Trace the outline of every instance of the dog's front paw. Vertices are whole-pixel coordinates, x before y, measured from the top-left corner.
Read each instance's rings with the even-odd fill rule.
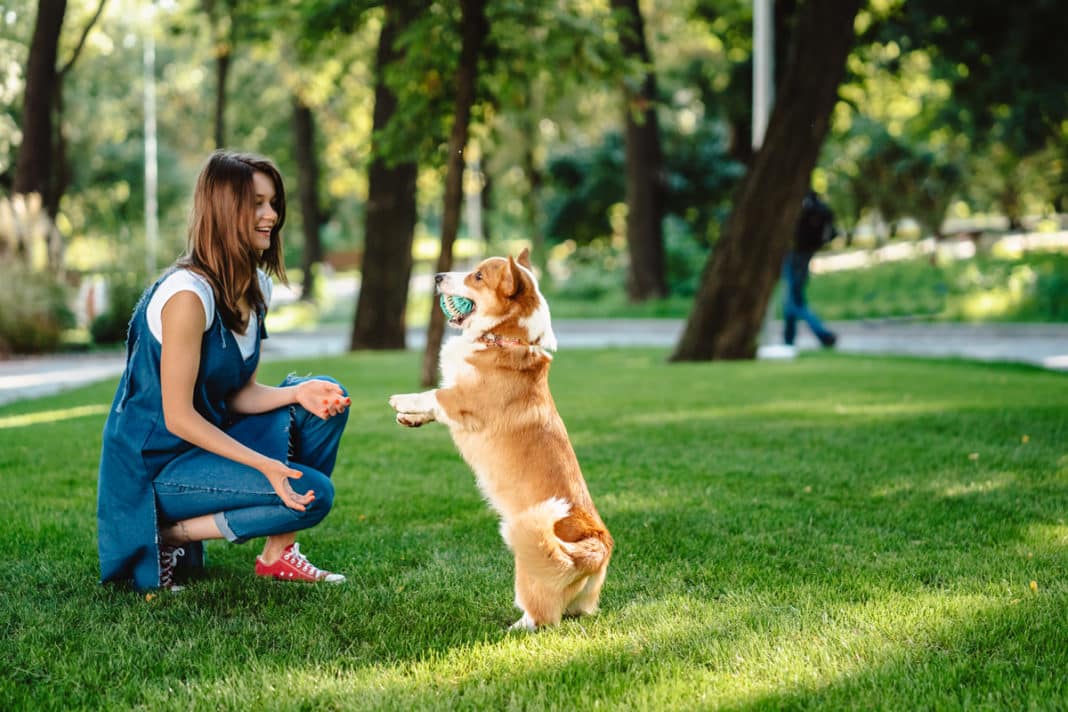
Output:
[[[411,413],[399,412],[396,416],[396,422],[401,425],[413,428],[418,427],[434,420],[432,414],[426,413]]]
[[[428,411],[432,406],[432,402],[428,402],[427,393],[413,393],[411,394],[397,394],[390,397],[389,402],[390,406],[396,411],[400,413],[420,413]]]
[[[389,401],[390,405],[397,413],[396,419],[397,423],[409,427],[418,427],[424,424],[435,420],[434,406],[436,402],[432,392],[428,393],[404,394],[393,395]]]

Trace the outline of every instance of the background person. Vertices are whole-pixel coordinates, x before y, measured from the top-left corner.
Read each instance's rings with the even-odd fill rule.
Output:
[[[837,235],[833,213],[828,205],[820,199],[816,192],[810,190],[803,199],[802,210],[791,248],[787,254],[783,267],[783,279],[785,283],[784,306],[784,343],[793,346],[796,338],[798,320],[802,320],[808,324],[822,346],[830,348],[836,344],[837,336],[825,327],[817,316],[807,304],[806,289],[809,277],[809,266],[813,255]]]

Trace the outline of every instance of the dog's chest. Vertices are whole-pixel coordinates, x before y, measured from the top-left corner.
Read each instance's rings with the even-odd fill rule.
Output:
[[[460,381],[474,379],[477,375],[474,367],[468,359],[477,351],[486,347],[458,336],[450,339],[443,346],[440,353],[440,365],[442,376],[441,387],[451,387]]]

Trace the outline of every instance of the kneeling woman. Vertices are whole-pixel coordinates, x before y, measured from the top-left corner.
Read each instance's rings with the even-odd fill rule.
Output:
[[[294,533],[320,523],[332,506],[334,487],[330,479],[350,402],[344,389],[333,379],[288,377],[278,388],[259,384],[256,377],[273,274],[285,281],[280,232],[285,216],[284,188],[279,171],[270,161],[257,156],[218,151],[209,158],[196,183],[186,254],[143,295],[129,323],[126,366],[104,428],[98,491],[98,542],[102,582],[129,580],[139,589],[174,588],[174,569],[203,565],[203,540],[224,538],[235,543],[266,536],[265,545],[255,564],[255,574],[286,580],[342,582],[345,576],[316,568],[301,552]]]

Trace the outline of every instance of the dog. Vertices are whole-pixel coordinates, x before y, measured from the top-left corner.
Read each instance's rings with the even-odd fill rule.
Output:
[[[447,426],[457,447],[475,475],[479,489],[500,518],[500,534],[515,557],[515,604],[524,614],[511,628],[531,630],[559,623],[562,617],[596,614],[614,542],[593,503],[564,424],[556,408],[548,386],[548,371],[558,344],[551,325],[549,310],[532,269],[526,248],[517,258],[491,257],[469,272],[438,273],[434,278],[449,324],[461,331],[446,342],[440,351],[441,383],[437,389],[419,393],[393,395],[389,402],[399,424],[413,428],[435,420]]]

